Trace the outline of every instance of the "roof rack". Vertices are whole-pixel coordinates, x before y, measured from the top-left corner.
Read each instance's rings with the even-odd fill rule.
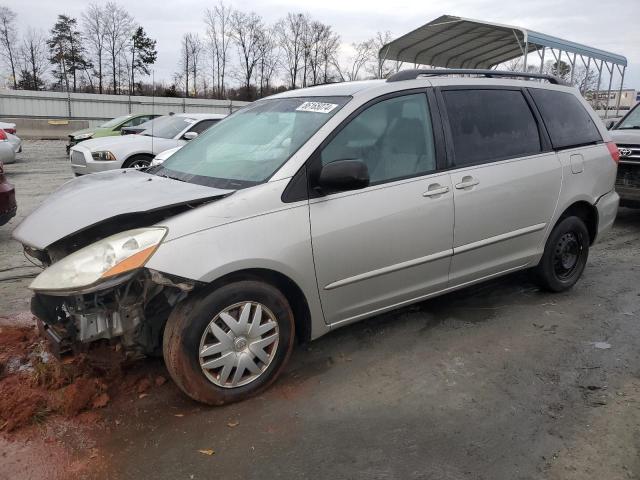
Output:
[[[516,78],[539,79],[546,80],[552,84],[560,85],[564,83],[553,75],[507,71],[503,71],[483,69],[409,69],[402,70],[389,77],[386,81],[393,82],[416,79],[420,76],[435,76],[458,75],[476,75],[483,76],[487,78],[508,77]]]

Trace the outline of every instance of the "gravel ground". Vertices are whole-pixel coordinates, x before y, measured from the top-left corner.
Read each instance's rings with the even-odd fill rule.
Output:
[[[11,239],[11,233],[21,220],[37,207],[53,191],[73,176],[65,150],[65,141],[25,140],[23,144],[23,152],[18,154],[16,163],[5,166],[5,172],[10,182],[15,185],[18,208],[17,215],[7,224],[0,228],[0,316],[5,316],[28,310],[29,306],[29,296],[26,289],[32,276],[39,271],[25,257],[19,244]]]
[[[81,478],[140,479],[205,479],[213,475],[228,479],[296,478],[383,479],[640,479],[640,269],[640,211],[621,209],[613,230],[593,248],[583,278],[573,290],[560,294],[541,293],[522,272],[342,328],[305,347],[297,347],[283,377],[269,390],[255,399],[220,408],[206,408],[187,399],[169,382],[146,396],[127,398],[108,407],[97,424],[91,449],[51,433],[52,443],[66,446],[74,458],[84,458],[88,469]],[[47,193],[70,176],[62,143],[27,143],[21,161],[7,171],[18,187],[21,216]],[[2,309],[19,310],[26,306],[25,281],[2,280]],[[14,273],[30,271],[18,247],[8,240],[9,227],[3,227],[1,241],[3,264],[17,268]],[[21,467],[32,478],[50,478],[49,472]],[[16,470],[16,456],[0,457],[8,472]]]

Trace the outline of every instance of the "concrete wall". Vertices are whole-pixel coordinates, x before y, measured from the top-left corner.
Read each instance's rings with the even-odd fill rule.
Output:
[[[73,131],[98,125],[112,118],[131,113],[153,113],[166,114],[170,112],[181,113],[228,113],[248,103],[223,100],[159,97],[155,97],[74,93],[12,90],[0,89],[0,121],[16,123],[19,137],[24,138],[64,138]]]

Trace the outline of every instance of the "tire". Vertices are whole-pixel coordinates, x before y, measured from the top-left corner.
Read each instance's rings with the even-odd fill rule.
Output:
[[[146,168],[150,166],[152,159],[145,155],[134,155],[128,159],[123,163],[122,168],[135,168],[137,169]]]
[[[284,367],[292,351],[295,334],[295,328],[293,312],[286,298],[278,289],[264,282],[252,280],[244,280],[225,285],[213,291],[185,301],[178,305],[170,315],[165,328],[163,339],[163,354],[167,368],[172,378],[181,390],[196,401],[211,405],[221,405],[243,400],[261,392],[274,382]],[[249,304],[249,331],[243,330],[242,314]],[[261,321],[255,322],[258,304],[260,305]],[[252,325],[262,326],[261,330],[252,330]],[[276,341],[266,345],[275,333]],[[210,354],[204,356],[200,354],[210,350]],[[240,377],[236,378],[236,373],[242,369]],[[248,364],[247,357],[253,361],[253,365]],[[267,331],[257,336],[263,330]]]
[[[556,225],[547,240],[542,258],[535,270],[537,281],[542,288],[554,292],[561,292],[572,288],[583,273],[588,257],[590,237],[582,218],[571,216],[560,220]]]

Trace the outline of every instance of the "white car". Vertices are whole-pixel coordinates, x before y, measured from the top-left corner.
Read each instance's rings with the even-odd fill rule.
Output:
[[[146,130],[138,135],[112,136],[86,140],[72,147],[70,151],[70,159],[73,172],[76,176],[122,168],[144,168],[149,166],[154,156],[166,150],[181,146],[224,118],[225,114],[189,114],[183,113],[156,119],[153,124],[153,128]]]
[[[155,156],[151,163],[151,167],[156,166],[161,164],[176,152],[182,148],[182,145],[179,146],[162,152]]]
[[[4,129],[0,128],[0,162],[7,164],[15,162],[16,154],[22,152],[22,140],[18,137],[5,131]],[[1,122],[0,125],[4,125]],[[15,131],[14,127],[13,131]]]

